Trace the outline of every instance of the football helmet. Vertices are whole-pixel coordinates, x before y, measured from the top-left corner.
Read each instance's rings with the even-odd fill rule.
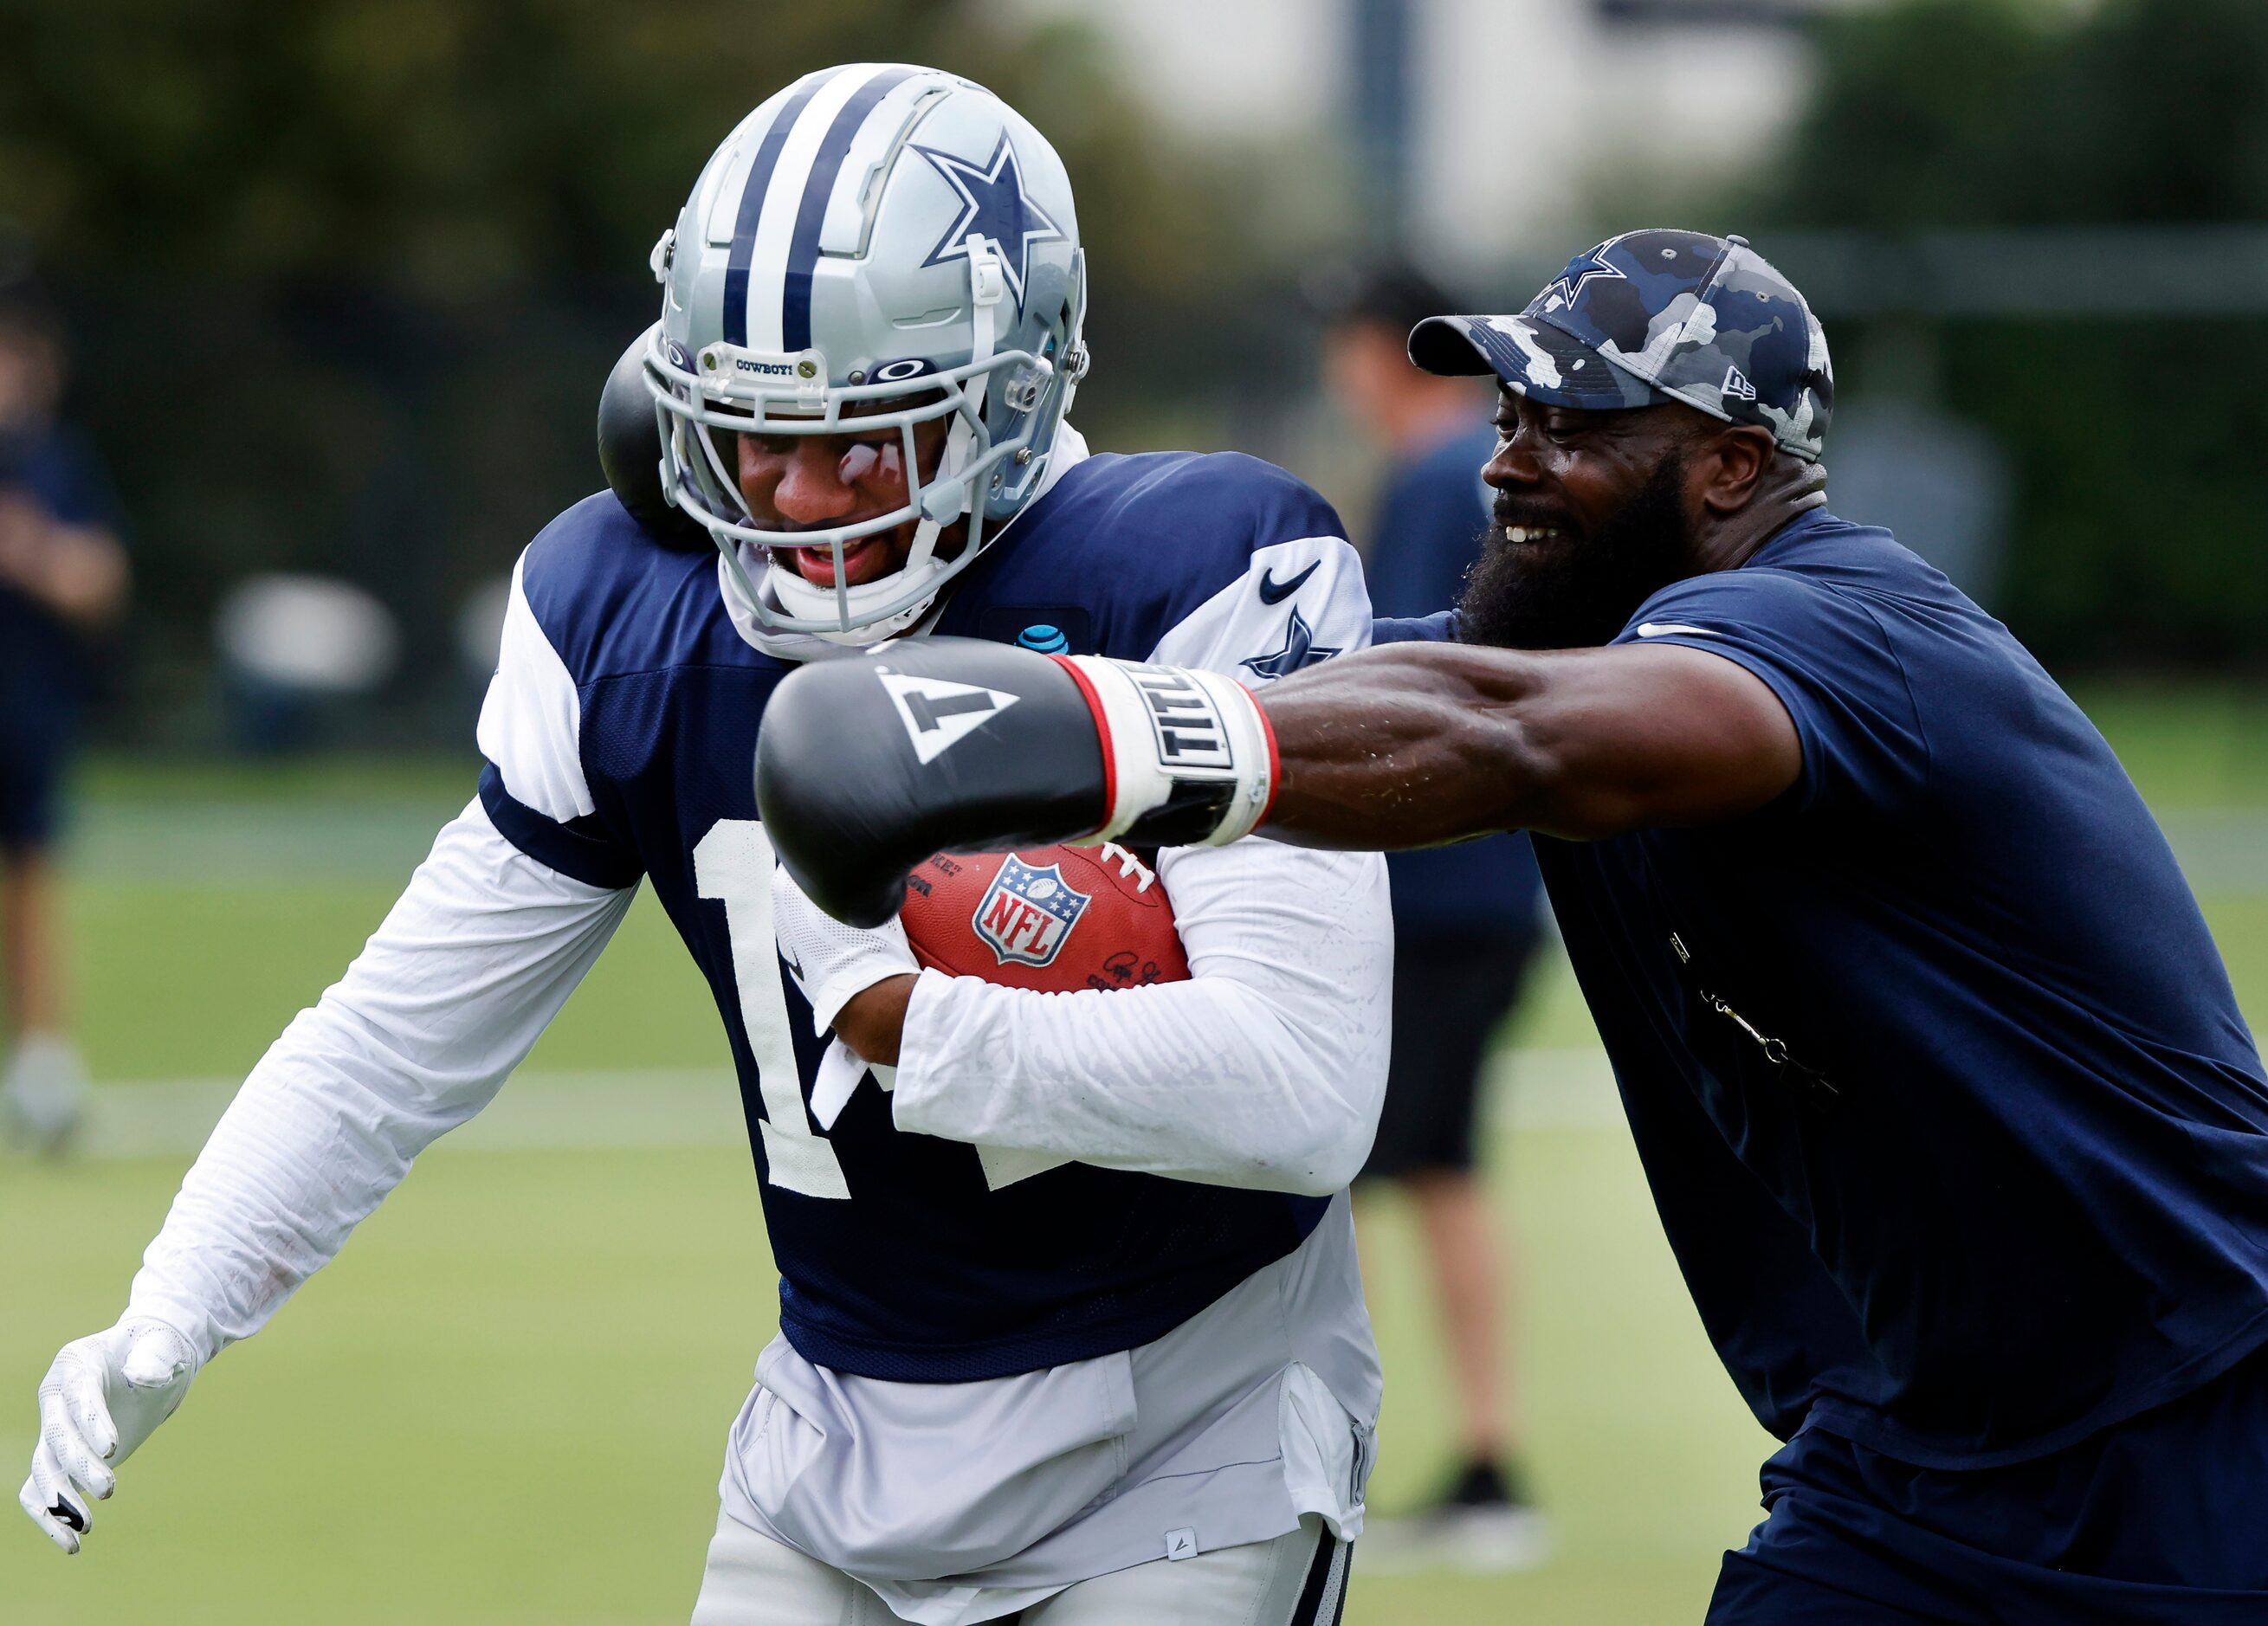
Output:
[[[905,630],[1041,489],[1057,428],[1086,369],[1084,266],[1069,180],[1057,153],[1031,124],[986,89],[950,73],[909,65],[860,63],[807,74],[761,104],[718,148],[651,261],[666,297],[644,351],[644,378],[658,416],[666,497],[705,527],[767,628],[864,644]],[[897,430],[909,500],[895,511],[830,527],[782,532],[756,525],[739,489],[736,434],[836,435]],[[917,528],[904,567],[870,583],[844,583],[844,547],[911,521]],[[832,549],[835,585],[807,582],[779,549]],[[936,467],[924,471],[916,452],[917,425],[950,420]],[[939,557],[940,533],[965,518],[967,539],[951,558]],[[760,583],[748,578],[743,545],[770,561]]]

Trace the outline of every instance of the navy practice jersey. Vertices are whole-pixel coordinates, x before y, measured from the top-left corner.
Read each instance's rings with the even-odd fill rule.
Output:
[[[754,802],[752,754],[766,699],[793,666],[755,646],[729,608],[718,558],[657,547],[606,493],[572,507],[537,538],[523,557],[482,733],[482,801],[498,830],[526,853],[568,875],[608,887],[649,879],[713,990],[739,1072],[780,1284],[782,1330],[808,1360],[861,1375],[914,1382],[978,1380],[1112,1352],[1152,1340],[1301,1240],[1322,1218],[1326,1200],[1208,1186],[1071,1163],[1024,1179],[990,1166],[976,1147],[896,1130],[886,1093],[862,1087],[823,1136],[806,1105],[822,1050],[806,1004],[778,961],[770,921],[773,857]],[[1371,616],[1358,562],[1329,505],[1288,475],[1245,457],[1160,454],[1074,460],[954,586],[934,629],[1048,649],[1210,666],[1258,683],[1367,641]]]
[[[1650,598],[1616,642],[1679,644],[1734,659],[1773,688],[1798,726],[1804,758],[1800,783],[1763,812],[1701,829],[1644,831],[1599,842],[1536,842],[1556,916],[1611,1060],[1667,1231],[1715,1346],[1762,1423],[1785,1438],[1807,1420],[1908,1462],[1952,1468],[2023,1460],[2186,1393],[2268,1341],[2268,1083],[2209,932],[2162,835],[2108,745],[2011,635],[1887,533],[1814,513],[1786,527],[1741,569],[1689,578]],[[1445,636],[1440,620],[1381,628],[1381,636]]]

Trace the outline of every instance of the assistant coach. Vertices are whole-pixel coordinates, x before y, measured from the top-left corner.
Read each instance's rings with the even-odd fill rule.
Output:
[[[1798,292],[1741,239],[1642,231],[1581,254],[1518,316],[1436,317],[1411,337],[1420,364],[1500,379],[1493,536],[1457,613],[1414,628],[1432,639],[1331,662],[1255,695],[1207,675],[941,644],[812,666],[778,691],[759,752],[759,787],[774,839],[814,898],[862,923],[888,913],[907,866],[936,848],[1091,835],[1174,843],[1268,834],[1317,845],[1394,848],[1528,828],[1668,1233],[1715,1349],[1761,1422],[1788,1443],[1763,1470],[1767,1519],[1722,1568],[1712,1622],[2263,1622],[2268,1611],[2268,1082],[2210,935],[2164,839],[2107,744],[2010,633],[1888,534],[1830,515],[1820,460],[1832,394],[1825,339]],[[924,767],[873,667],[962,687],[986,718]],[[905,977],[868,990],[856,1018],[880,1047],[920,984]]]

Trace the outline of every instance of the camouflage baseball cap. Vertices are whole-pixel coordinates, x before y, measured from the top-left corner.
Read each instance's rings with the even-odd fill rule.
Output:
[[[1410,359],[1425,371],[1452,375],[1496,374],[1509,389],[1545,404],[1593,410],[1639,407],[1675,400],[1719,419],[1770,429],[1783,450],[1808,461],[1820,458],[1833,403],[1832,372],[1823,329],[1795,287],[1742,239],[1672,230],[1645,230],[1613,238],[1579,255],[1517,315],[1441,315],[1419,323],[1409,336]]]

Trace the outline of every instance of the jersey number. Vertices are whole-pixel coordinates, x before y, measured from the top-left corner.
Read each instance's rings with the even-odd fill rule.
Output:
[[[771,1183],[783,1189],[816,1197],[846,1199],[850,1196],[836,1150],[810,1126],[800,1089],[772,920],[771,887],[776,860],[770,840],[756,820],[719,820],[693,849],[697,895],[724,904],[741,1023],[757,1072],[765,1119],[761,1127]]]

